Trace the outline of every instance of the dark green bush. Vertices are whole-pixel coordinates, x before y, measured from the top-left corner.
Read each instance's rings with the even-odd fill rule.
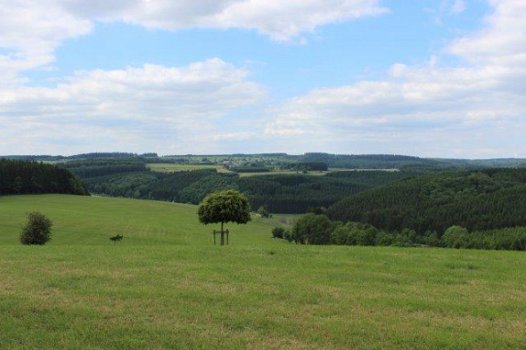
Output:
[[[432,247],[436,247],[440,246],[440,239],[436,231],[427,231],[424,236],[422,242],[425,245]]]
[[[333,231],[331,235],[331,241],[333,244],[340,245],[349,245],[348,241],[349,235],[349,228],[345,225],[338,225]]]
[[[269,218],[271,216],[269,212],[265,206],[260,206],[257,212],[262,218]]]
[[[289,242],[292,242],[294,240],[292,234],[293,233],[289,230],[285,230],[283,238]]]
[[[275,227],[274,229],[273,227],[272,234],[273,238],[283,239],[285,234],[285,229],[282,227]]]
[[[468,230],[460,226],[455,225],[448,228],[444,233],[441,240],[442,245],[446,247],[453,248],[467,248],[469,245],[469,235]]]
[[[378,233],[377,229],[370,225],[366,224],[351,222],[349,222],[344,225],[338,225],[332,233],[331,239],[333,243],[340,245],[361,245],[366,246],[375,245],[376,241],[376,237]]]
[[[44,215],[38,212],[32,212],[27,215],[27,222],[22,231],[20,238],[21,243],[27,245],[43,245],[48,242],[51,238],[51,230],[52,224],[51,220]]]
[[[377,235],[376,234],[375,244],[379,246],[389,246],[393,245],[396,239],[395,235],[388,233],[384,231],[379,231]]]
[[[296,243],[305,244],[312,244],[316,245],[329,244],[331,240],[331,235],[334,229],[334,223],[324,215],[306,214],[297,221],[292,230],[292,238]]]

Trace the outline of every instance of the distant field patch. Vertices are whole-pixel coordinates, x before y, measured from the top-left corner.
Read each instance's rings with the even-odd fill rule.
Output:
[[[355,172],[368,171],[391,172],[398,172],[398,169],[363,169],[341,168],[331,168],[327,171],[306,171],[306,172],[294,170],[278,170],[278,169],[265,172],[240,172],[238,173],[240,177],[262,176],[275,175],[298,175],[321,176],[331,173],[338,172]],[[219,173],[235,173],[218,164],[185,164],[149,163],[146,167],[155,172],[170,173],[211,169],[215,170]]]
[[[262,218],[260,219],[263,223],[268,224],[274,226],[282,226],[287,228],[291,228],[296,221],[303,215],[299,214],[272,214],[272,216],[268,218]]]
[[[341,172],[363,172],[367,171],[390,172],[398,172],[400,169],[362,169],[340,168],[331,168],[327,171],[308,171],[302,172],[304,171],[290,170],[275,170],[267,172],[252,172],[254,173],[249,172],[239,173],[240,177],[258,176],[275,175],[300,175],[319,176],[323,176],[330,173]]]
[[[229,173],[231,172],[223,167],[223,166],[215,164],[174,164],[156,163],[147,164],[148,168],[155,172],[160,172],[169,173],[189,171],[213,169],[220,173]]]

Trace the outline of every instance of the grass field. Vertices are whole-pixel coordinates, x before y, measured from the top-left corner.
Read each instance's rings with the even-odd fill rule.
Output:
[[[154,172],[162,172],[169,173],[198,170],[209,169],[214,169],[221,173],[233,173],[221,165],[213,164],[180,164],[158,163],[151,163],[146,166]],[[336,168],[332,168],[327,171],[312,171],[302,172],[294,170],[276,170],[265,172],[243,172],[239,173],[240,177],[274,175],[301,175],[322,176],[332,172],[347,171],[382,171],[393,172],[400,171],[397,169],[356,169]]]
[[[157,163],[146,164],[148,168],[155,172],[164,172],[169,173],[178,172],[199,170],[208,169],[214,169],[218,171],[216,172],[223,173],[229,173],[231,172],[220,165],[210,164],[179,164]]]
[[[323,176],[330,173],[339,172],[350,172],[357,171],[355,172],[366,171],[371,171],[394,172],[398,172],[398,169],[361,169],[339,168],[331,168],[327,171],[307,171],[305,172],[293,170],[277,170],[266,172],[247,172],[239,173],[239,177],[257,176],[274,175],[302,175],[319,176]]]
[[[298,246],[270,238],[271,222],[258,219],[245,226],[230,225],[232,245],[226,247],[212,246],[210,229],[197,223],[196,207],[170,203],[109,198],[45,195],[0,197],[0,349],[126,349],[200,348],[395,349],[526,349],[526,255],[520,252],[476,251],[432,249]],[[25,247],[18,243],[18,234],[26,212],[39,209],[55,222],[54,239],[44,247]],[[119,233],[127,237],[119,244],[112,244],[108,238]]]

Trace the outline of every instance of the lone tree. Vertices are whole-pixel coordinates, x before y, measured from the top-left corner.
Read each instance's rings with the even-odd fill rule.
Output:
[[[200,222],[206,225],[213,223],[221,223],[221,245],[224,245],[225,241],[224,239],[225,235],[224,224],[229,222],[233,222],[239,224],[245,224],[251,220],[250,213],[250,206],[246,197],[238,191],[232,190],[226,190],[209,194],[201,203],[199,207],[198,212]]]
[[[28,220],[26,224],[23,228],[20,238],[21,243],[27,245],[43,245],[50,240],[52,223],[46,216],[38,212],[32,212],[27,215]]]

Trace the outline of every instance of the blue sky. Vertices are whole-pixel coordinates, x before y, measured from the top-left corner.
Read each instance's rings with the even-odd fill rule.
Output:
[[[50,0],[7,2],[0,11],[0,70],[6,78],[0,85],[0,154],[68,154],[97,151],[157,152],[161,154],[267,152],[394,153],[433,157],[526,157],[525,125],[526,58],[526,5],[520,0],[427,0],[423,1],[351,0],[265,1],[261,0],[177,1],[117,1],[111,4],[102,1]]]

